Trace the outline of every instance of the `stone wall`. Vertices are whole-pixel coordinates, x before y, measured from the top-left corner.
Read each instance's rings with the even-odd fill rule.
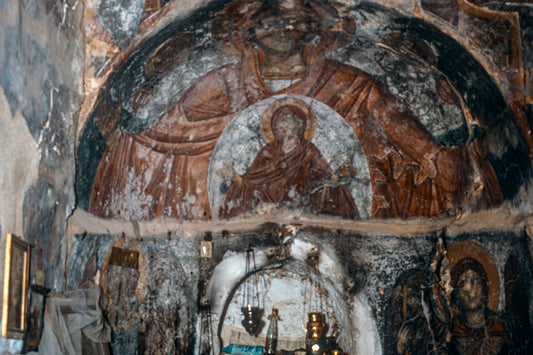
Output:
[[[36,264],[46,272],[46,286],[55,289],[63,289],[64,260],[65,256],[64,241],[68,217],[75,205],[74,186],[75,141],[77,116],[82,99],[84,36],[80,30],[82,7],[78,1],[6,1],[0,2],[0,64],[0,87],[2,147],[0,151],[2,166],[0,194],[2,202],[0,216],[2,252],[0,256],[3,270],[6,233],[12,233],[21,237],[32,245],[37,256],[43,251],[42,265]]]

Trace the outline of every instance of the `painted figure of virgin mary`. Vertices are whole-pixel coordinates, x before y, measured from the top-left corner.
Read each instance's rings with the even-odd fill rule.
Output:
[[[333,186],[336,179],[327,162],[318,149],[311,141],[316,121],[312,108],[303,101],[293,98],[284,98],[276,100],[262,117],[262,133],[268,144],[261,149],[244,175],[232,174],[233,183],[229,187],[223,207],[219,212],[220,217],[227,218],[248,212],[261,204],[279,204],[289,208],[303,208],[310,207],[310,212],[342,216],[346,218],[355,219],[359,217],[356,205],[346,185]]]

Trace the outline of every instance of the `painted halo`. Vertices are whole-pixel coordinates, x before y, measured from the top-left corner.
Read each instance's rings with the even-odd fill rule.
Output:
[[[484,269],[487,276],[488,286],[488,294],[487,307],[496,313],[498,307],[499,299],[500,286],[498,272],[496,265],[491,256],[487,251],[487,250],[477,243],[470,241],[461,241],[450,245],[447,249],[447,254],[450,270],[452,270],[455,265],[462,260],[468,258],[472,259],[480,263]]]
[[[317,125],[317,121],[315,113],[311,106],[302,100],[294,97],[284,97],[275,101],[265,110],[261,119],[261,133],[266,141],[269,143],[274,140],[274,135],[271,124],[274,113],[280,108],[286,106],[293,106],[297,107],[303,111],[307,120],[306,125],[306,130],[304,133],[304,139],[308,141],[312,140],[315,134]]]

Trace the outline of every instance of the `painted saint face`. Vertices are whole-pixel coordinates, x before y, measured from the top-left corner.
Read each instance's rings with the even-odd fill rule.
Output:
[[[476,310],[483,306],[483,282],[479,274],[472,270],[466,270],[459,278],[458,285],[460,301],[467,311],[470,310]]]
[[[413,317],[417,316],[420,311],[420,289],[416,289],[407,285],[402,285],[397,288],[396,292],[396,296],[403,303],[399,305],[407,314],[404,316]]]
[[[297,12],[291,12],[280,15],[276,15],[268,16],[258,21],[252,30],[253,39],[267,52],[282,54],[289,56],[301,52],[309,42],[311,31],[311,25],[305,17],[299,16]]]
[[[299,138],[302,133],[303,128],[303,124],[301,120],[292,114],[286,114],[279,118],[275,128],[276,130],[276,135],[282,139],[284,143],[296,140]]]

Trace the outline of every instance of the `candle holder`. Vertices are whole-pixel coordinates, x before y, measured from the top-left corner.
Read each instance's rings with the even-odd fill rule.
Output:
[[[328,325],[325,321],[325,317],[323,313],[315,312],[308,314],[307,333],[307,338],[317,341],[324,337],[328,329]]]
[[[241,307],[241,311],[243,315],[243,319],[241,323],[245,329],[249,334],[253,336],[257,336],[259,332],[262,327],[262,319],[263,309],[257,307],[253,307],[249,305],[245,307]]]

